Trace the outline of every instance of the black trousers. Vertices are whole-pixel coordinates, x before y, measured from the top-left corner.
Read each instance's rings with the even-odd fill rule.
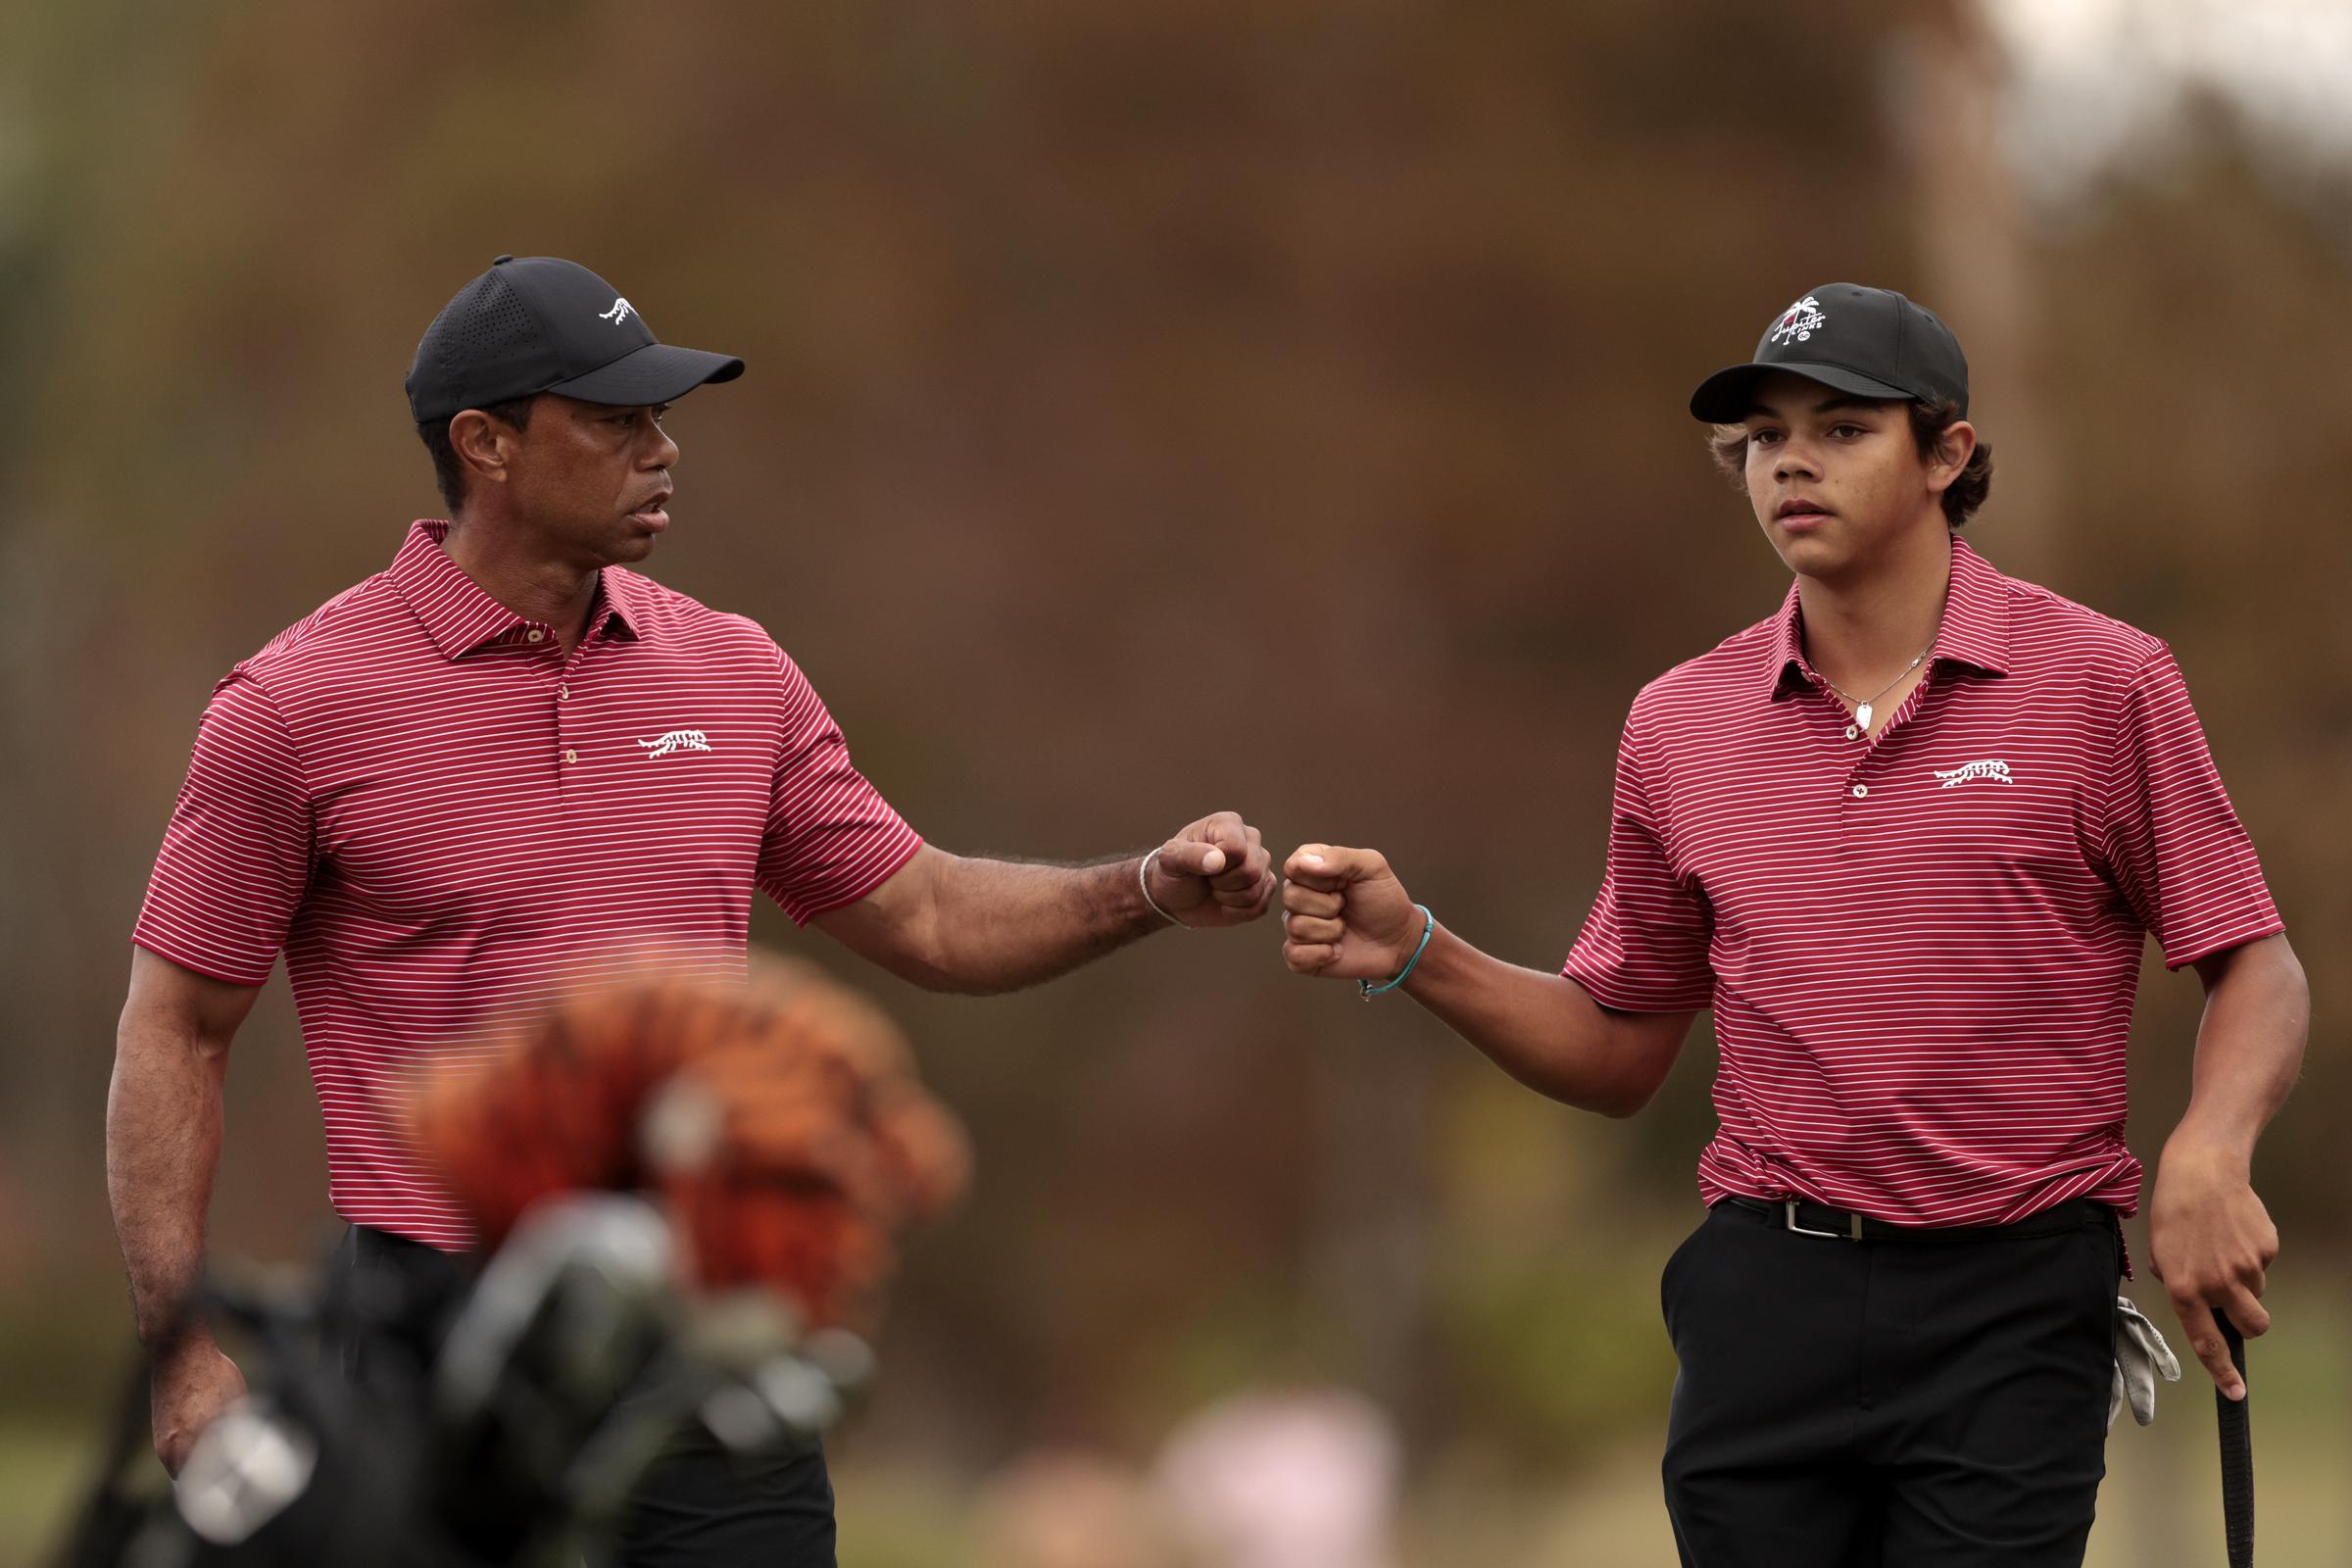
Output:
[[[1768,1214],[1721,1202],[1666,1262],[1660,1302],[1678,1360],[1663,1471],[1667,1506],[1685,1568],[2075,1568],[2082,1562],[2102,1476],[2121,1256],[2119,1223],[2111,1206],[2078,1200],[1986,1236],[1848,1240],[1788,1231],[1779,1208]]]
[[[639,1486],[622,1519],[617,1561],[629,1568],[837,1568],[833,1494],[821,1448],[740,1461],[700,1430],[678,1440]],[[333,1257],[329,1296],[397,1296],[418,1303],[453,1302],[466,1290],[472,1269],[469,1261],[387,1232],[351,1226]],[[366,1342],[347,1340],[334,1348],[347,1377],[367,1380]]]

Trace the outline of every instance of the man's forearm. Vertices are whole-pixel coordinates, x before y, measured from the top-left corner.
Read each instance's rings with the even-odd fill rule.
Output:
[[[1263,915],[1276,888],[1259,834],[1229,811],[1200,818],[1149,855],[1076,866],[961,858],[927,845],[866,897],[817,914],[815,924],[855,953],[926,989],[978,994],[1009,991],[1053,978],[1177,920],[1194,930],[1247,923]],[[1148,900],[1140,879],[1148,862],[1153,890]]]
[[[1169,923],[1144,900],[1139,880],[1140,856],[1093,865],[1069,866],[953,857],[943,865],[933,891],[933,983],[940,989],[975,994],[1005,992],[1046,981],[1102,956]]]
[[[206,1211],[222,1143],[224,1051],[146,1020],[126,1020],[120,1037],[108,1102],[106,1143],[109,1199],[130,1287],[138,1334],[151,1349],[167,1349],[167,1340],[186,1327],[183,1314],[202,1275]]]
[[[1689,1015],[1618,1015],[1607,1012],[1571,979],[1506,963],[1439,927],[1402,989],[1520,1083],[1562,1102],[1609,1116],[1630,1116],[1654,1095],[1688,1027]]]
[[[2309,995],[2301,967],[2282,938],[2272,938],[2234,954],[2211,981],[2197,1040],[2190,1103],[2172,1139],[2230,1155],[2248,1166],[2260,1132],[2282,1105],[2299,1073],[2308,1032]]]

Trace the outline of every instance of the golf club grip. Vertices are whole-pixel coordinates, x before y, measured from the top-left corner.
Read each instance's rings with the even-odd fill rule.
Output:
[[[2250,1381],[2246,1376],[2245,1346],[2239,1332],[2222,1309],[2214,1308],[2214,1316],[2224,1336],[2246,1397],[2235,1401],[2216,1390],[2227,1550],[2230,1568],[2251,1568],[2253,1561],[2254,1520],[2253,1475],[2249,1420]]]

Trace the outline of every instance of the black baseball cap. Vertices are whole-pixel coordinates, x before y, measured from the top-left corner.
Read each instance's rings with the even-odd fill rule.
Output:
[[[671,402],[701,384],[733,379],[745,368],[740,358],[659,343],[637,310],[609,283],[582,266],[560,258],[500,256],[452,299],[423,333],[405,382],[414,418],[420,423],[447,419],[459,411],[547,392],[612,407]]]
[[[1747,415],[1755,381],[1773,370],[1789,371],[1838,390],[1872,399],[1954,403],[1965,416],[1968,403],[1968,364],[1951,330],[1932,312],[1896,292],[1840,282],[1823,285],[1794,302],[1768,326],[1750,363],[1722,369],[1704,380],[1690,400],[1690,413],[1710,423],[1738,423]]]

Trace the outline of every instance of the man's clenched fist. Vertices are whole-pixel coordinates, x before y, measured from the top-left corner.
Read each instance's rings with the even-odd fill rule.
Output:
[[[159,1356],[150,1379],[152,1428],[155,1450],[170,1474],[176,1476],[200,1434],[231,1404],[245,1396],[248,1389],[239,1368],[206,1336],[192,1336]]]
[[[1199,928],[1238,925],[1260,917],[1269,907],[1276,884],[1259,830],[1247,825],[1238,814],[1228,811],[1212,814],[1187,826],[1150,857],[1145,881],[1150,896],[1159,908],[1185,926]]]

